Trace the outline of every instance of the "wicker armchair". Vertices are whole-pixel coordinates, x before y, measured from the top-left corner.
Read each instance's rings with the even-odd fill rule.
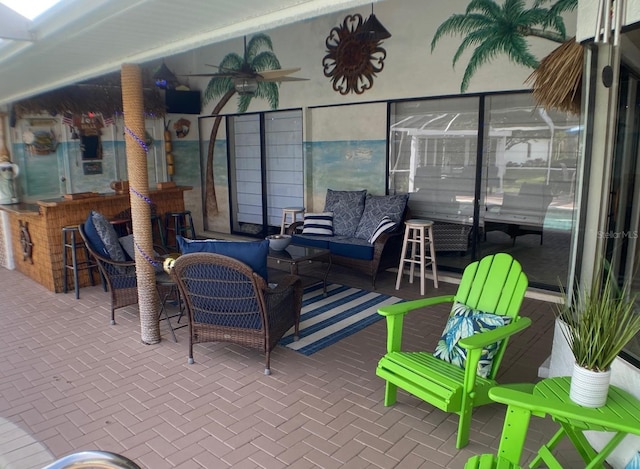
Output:
[[[111,325],[115,325],[115,309],[138,303],[138,297],[135,261],[115,261],[100,254],[96,250],[89,240],[85,231],[84,224],[79,224],[79,230],[80,234],[86,245],[90,253],[96,260],[103,278],[106,282],[111,295]]]
[[[265,374],[270,375],[270,353],[285,333],[294,326],[297,339],[302,302],[302,284],[299,277],[292,275],[285,276],[276,288],[270,288],[262,277],[257,274],[247,265],[233,258],[217,254],[207,253],[193,253],[183,255],[176,260],[171,273],[178,286],[189,316],[190,336],[188,363],[193,363],[193,345],[197,343],[212,342],[229,342],[260,350],[265,353],[266,359]]]

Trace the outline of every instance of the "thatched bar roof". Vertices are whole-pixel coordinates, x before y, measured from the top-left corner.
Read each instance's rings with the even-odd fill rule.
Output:
[[[101,78],[65,87],[45,93],[14,103],[13,110],[13,116],[16,120],[29,115],[46,114],[54,116],[68,113],[76,115],[86,114],[90,112],[99,113],[106,117],[123,112],[122,97],[119,74],[112,74]],[[164,99],[159,90],[154,85],[150,84],[143,89],[145,113],[149,115],[164,116],[166,112]]]
[[[534,100],[540,105],[550,109],[554,109],[579,115],[581,107],[581,97],[584,54],[583,46],[575,41],[575,38],[571,38],[553,51],[542,60],[538,68],[524,82],[532,84]]]

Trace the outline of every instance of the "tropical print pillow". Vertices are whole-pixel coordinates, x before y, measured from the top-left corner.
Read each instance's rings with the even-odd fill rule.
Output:
[[[461,303],[455,302],[442,335],[436,347],[434,356],[464,369],[467,356],[467,350],[459,346],[458,342],[462,339],[473,335],[477,332],[485,332],[510,323],[512,317],[492,314],[472,309]],[[499,341],[483,349],[477,371],[477,375],[486,378],[491,371],[494,358],[502,341]]]

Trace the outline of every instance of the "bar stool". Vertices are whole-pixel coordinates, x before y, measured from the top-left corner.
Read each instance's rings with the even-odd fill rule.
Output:
[[[174,212],[165,213],[165,239],[168,247],[170,238],[169,232],[173,232],[173,237],[174,243],[170,246],[178,249],[176,238],[178,235],[194,239],[196,239],[196,235],[191,213],[192,212],[188,211]]]
[[[304,214],[305,208],[303,207],[286,207],[282,209],[283,213],[280,234],[285,234],[285,230],[287,226],[287,216],[289,215],[291,218],[291,223],[296,223],[297,214]]]
[[[435,288],[438,288],[437,267],[435,249],[433,242],[433,222],[429,220],[410,219],[405,222],[405,232],[404,236],[400,262],[398,270],[396,285],[396,290],[399,290],[405,262],[410,264],[409,279],[409,283],[413,283],[414,271],[417,263],[420,267],[420,277],[421,283],[420,287],[421,295],[425,295],[425,271],[426,267],[431,266]],[[426,248],[428,244],[429,248],[429,254],[427,255]]]
[[[114,228],[119,237],[126,236],[132,233],[132,223],[131,219],[113,219],[109,222]]]
[[[78,274],[80,270],[87,270],[91,285],[95,285],[93,277],[93,269],[99,272],[97,262],[93,261],[86,246],[79,236],[79,230],[78,225],[70,225],[62,228],[62,238],[63,244],[62,248],[63,264],[63,289],[64,293],[68,293],[68,270],[73,271],[74,286],[75,292],[75,298],[79,300],[79,281]],[[78,260],[77,251],[78,247],[82,247],[84,251],[84,260]],[[69,251],[71,255],[71,259],[68,258]]]
[[[151,217],[150,217],[152,229],[152,235],[155,243],[155,235],[157,231],[160,241],[160,245],[164,248],[166,248],[166,243],[164,229],[164,225],[162,215],[157,213],[157,208],[155,204],[152,204],[151,207]]]
[[[132,227],[132,220],[131,209],[128,208],[116,214],[113,218],[109,220],[111,224],[114,228],[119,237],[130,235],[133,232]]]

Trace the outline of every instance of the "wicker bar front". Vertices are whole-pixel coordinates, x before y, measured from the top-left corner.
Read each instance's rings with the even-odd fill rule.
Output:
[[[121,195],[104,195],[86,199],[41,201],[29,205],[29,210],[19,210],[6,205],[1,208],[10,215],[12,247],[17,270],[54,292],[62,292],[64,269],[62,262],[62,226],[83,224],[91,210],[95,210],[110,218],[129,208],[129,194]],[[183,192],[192,187],[179,187],[150,191],[150,197],[157,206],[158,213],[163,214],[167,212],[184,210],[184,201]],[[27,225],[32,244],[31,258],[25,258],[21,241],[21,225]],[[80,287],[91,285],[86,271],[81,271],[79,277]]]

